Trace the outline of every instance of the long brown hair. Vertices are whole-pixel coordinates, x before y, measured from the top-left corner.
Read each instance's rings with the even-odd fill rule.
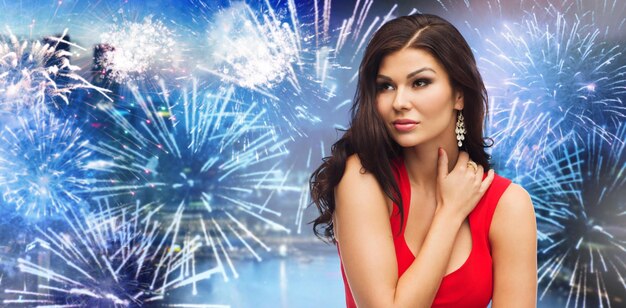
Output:
[[[356,92],[351,109],[351,125],[331,148],[331,156],[323,158],[323,162],[312,174],[309,182],[312,201],[318,208],[320,216],[313,221],[314,232],[317,236],[335,242],[332,217],[335,209],[334,190],[343,176],[347,158],[353,154],[357,154],[365,171],[372,173],[380,184],[385,194],[398,206],[402,222],[404,214],[398,186],[392,172],[390,161],[402,154],[402,149],[390,136],[376,108],[376,77],[383,58],[391,53],[407,48],[418,48],[429,52],[441,63],[448,73],[452,89],[462,92],[464,100],[464,114],[467,132],[462,149],[468,152],[472,160],[488,169],[490,160],[484,148],[491,146],[483,136],[483,124],[487,108],[488,96],[474,57],[469,46],[461,34],[452,24],[440,17],[428,14],[416,14],[397,18],[386,23],[374,34],[366,49],[360,66]]]

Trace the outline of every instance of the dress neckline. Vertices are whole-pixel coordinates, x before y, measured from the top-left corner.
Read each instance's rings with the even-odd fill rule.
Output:
[[[411,209],[411,191],[410,182],[408,176],[408,171],[404,162],[404,158],[400,156],[396,158],[399,164],[399,168],[398,168],[400,172],[399,176],[408,186],[408,191],[406,200],[408,201],[404,206],[405,210],[404,219],[402,226],[402,230],[401,234],[402,242],[405,248],[410,255],[414,258],[416,257],[408,245],[406,240],[405,233],[406,227],[408,220],[409,213]],[[472,241],[471,246],[470,254],[469,255],[461,266],[453,271],[443,276],[443,279],[447,278],[459,272],[463,269],[467,267],[471,259],[475,253],[476,240],[474,235],[476,232],[472,228],[472,224],[471,220],[472,215],[470,214],[468,217],[468,223],[470,228],[471,240]],[[399,187],[400,191],[402,189]]]

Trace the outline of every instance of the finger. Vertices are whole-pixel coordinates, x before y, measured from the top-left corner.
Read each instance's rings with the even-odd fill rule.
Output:
[[[478,169],[476,173],[476,177],[475,179],[477,182],[478,185],[483,179],[484,171],[484,167],[482,165],[478,165]]]
[[[467,169],[467,164],[469,160],[469,156],[467,152],[463,151],[460,151],[459,154],[455,168],[455,169],[459,168],[459,169],[463,170]]]
[[[445,178],[448,174],[448,159],[446,151],[441,147],[438,150],[438,177],[441,179]]]
[[[482,182],[479,190],[483,193],[488,189],[492,182],[495,176],[494,170],[492,169],[490,169],[487,176]]]
[[[437,206],[441,206],[439,205],[443,204],[443,198],[439,190],[439,187],[437,190],[436,196]],[[439,185],[438,182],[437,185]]]

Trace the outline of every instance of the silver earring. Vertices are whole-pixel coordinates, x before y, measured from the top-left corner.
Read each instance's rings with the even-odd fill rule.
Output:
[[[457,119],[456,126],[455,130],[458,147],[461,148],[463,144],[462,142],[465,138],[466,131],[465,129],[464,118],[460,110],[459,110],[457,114]]]

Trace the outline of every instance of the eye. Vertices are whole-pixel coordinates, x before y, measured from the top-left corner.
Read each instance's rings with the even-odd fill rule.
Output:
[[[393,90],[395,88],[389,83],[380,83],[378,84],[377,85],[377,92],[381,92]]]
[[[428,79],[417,79],[413,82],[413,86],[416,87],[424,87],[430,84],[432,82]]]

